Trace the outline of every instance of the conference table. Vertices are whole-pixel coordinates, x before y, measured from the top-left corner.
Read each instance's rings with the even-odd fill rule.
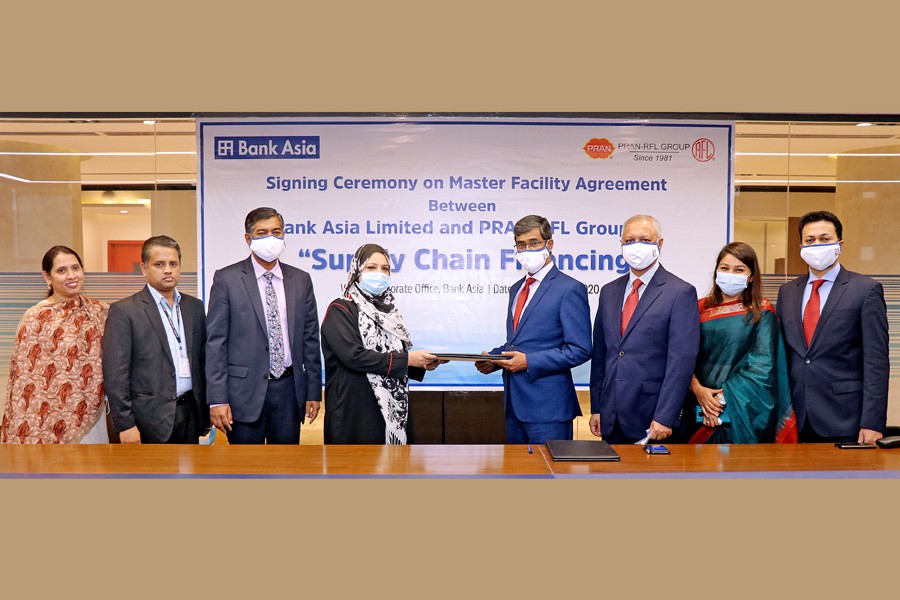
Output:
[[[0,445],[0,479],[35,478],[479,478],[900,478],[900,449],[841,450],[830,444],[694,445],[669,445],[670,455],[647,455],[639,445],[613,445],[622,460],[615,462],[554,462],[545,445],[495,445],[429,445],[379,446],[303,445],[297,446],[171,445],[138,446],[110,445]]]

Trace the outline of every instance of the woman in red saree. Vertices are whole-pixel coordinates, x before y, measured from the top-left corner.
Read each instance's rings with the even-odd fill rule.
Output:
[[[75,251],[65,246],[54,246],[45,255],[42,262],[42,275],[48,286],[48,297],[26,311],[18,328],[12,353],[6,404],[0,430],[0,443],[108,443],[102,371],[101,346],[108,305],[80,294],[84,279],[82,260]]]
[[[701,344],[684,421],[698,423],[689,441],[693,443],[751,443],[796,441],[796,423],[791,405],[785,346],[779,320],[771,303],[761,296],[760,271],[756,255],[751,246],[741,242],[734,242],[725,246],[718,255],[713,287],[708,295],[699,301],[701,325]]]

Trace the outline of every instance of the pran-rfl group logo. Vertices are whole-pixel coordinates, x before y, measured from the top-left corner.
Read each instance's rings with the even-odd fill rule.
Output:
[[[610,157],[613,153],[615,149],[613,143],[606,138],[592,138],[584,145],[583,149],[587,155],[594,159],[605,159]]]
[[[715,146],[713,142],[706,138],[698,138],[692,145],[691,149],[693,157],[700,162],[709,162],[715,155]]]

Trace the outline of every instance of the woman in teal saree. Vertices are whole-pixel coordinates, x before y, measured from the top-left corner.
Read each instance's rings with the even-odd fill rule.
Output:
[[[701,345],[685,413],[683,419],[697,428],[690,438],[689,443],[751,443],[796,442],[796,423],[790,400],[786,352],[779,320],[771,303],[761,296],[758,261],[753,248],[741,241],[725,245],[717,259],[713,286],[709,294],[699,301],[701,325]]]

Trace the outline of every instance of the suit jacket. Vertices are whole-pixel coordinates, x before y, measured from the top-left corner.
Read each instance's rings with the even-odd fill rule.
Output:
[[[105,390],[109,400],[112,419],[117,431],[124,431],[136,425],[141,435],[142,442],[165,443],[171,436],[175,420],[176,404],[176,363],[171,354],[165,328],[170,326],[163,321],[153,297],[146,286],[140,292],[111,304],[103,340],[103,369]],[[198,438],[209,426],[209,412],[205,397],[204,359],[206,335],[204,309],[202,301],[181,292],[180,310],[184,328],[186,349],[190,364],[192,387],[199,414]]]
[[[571,369],[590,359],[591,342],[590,317],[587,294],[584,284],[561,272],[554,265],[541,282],[522,314],[515,333],[512,324],[512,309],[525,278],[518,281],[511,287],[507,315],[507,342],[490,352],[519,351],[527,354],[528,370],[514,373],[503,370],[504,392],[507,407],[511,404],[517,418],[524,422],[544,423],[567,421],[582,414],[575,390]]]
[[[781,318],[787,346],[792,398],[800,429],[809,421],[816,433],[824,437],[857,436],[860,427],[883,432],[886,426],[889,377],[890,373],[888,325],[882,285],[870,278],[841,267],[823,308],[809,348],[807,348],[802,324],[802,296],[810,275],[804,275],[782,285],[778,294],[777,311]]]
[[[591,380],[591,412],[600,414],[602,435],[610,435],[617,420],[626,438],[642,439],[653,420],[674,429],[679,426],[684,400],[694,371],[700,340],[698,298],[694,287],[669,272],[661,264],[641,296],[624,335],[621,331],[621,317],[628,274],[602,286],[594,328]]]
[[[265,313],[251,257],[215,272],[208,302],[206,364],[208,404],[230,404],[234,420],[254,423],[261,415],[268,384],[269,362],[268,338]],[[305,402],[321,400],[322,382],[317,308],[312,282],[308,273],[281,262],[287,314],[288,336],[292,358],[294,389],[302,423],[306,413]]]

